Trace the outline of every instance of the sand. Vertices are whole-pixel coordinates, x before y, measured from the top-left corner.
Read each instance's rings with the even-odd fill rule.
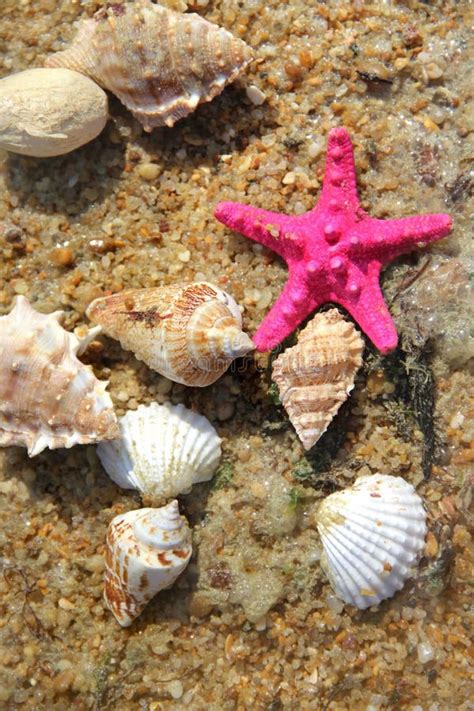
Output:
[[[383,289],[401,336],[401,350],[383,359],[368,346],[353,394],[308,457],[271,389],[268,355],[245,358],[208,389],[192,389],[169,382],[105,337],[95,341],[83,358],[108,385],[118,415],[149,401],[183,403],[209,417],[223,439],[223,464],[213,481],[180,498],[180,506],[193,528],[194,559],[172,589],[159,595],[130,629],[122,630],[101,601],[106,526],[116,514],[141,506],[140,495],[117,488],[103,471],[93,445],[42,453],[31,460],[22,448],[0,449],[0,709],[59,711],[74,709],[231,711],[258,710],[373,711],[380,708],[419,711],[465,711],[474,708],[468,620],[472,574],[468,520],[473,467],[472,280],[474,251],[468,221],[472,208],[472,178],[468,175],[472,128],[472,54],[468,3],[370,3],[242,0],[179,1],[167,6],[196,11],[248,41],[259,57],[242,81],[171,129],[158,129],[148,136],[116,99],[110,99],[111,119],[98,140],[60,159],[36,159],[2,154],[0,166],[0,310],[7,314],[15,294],[25,294],[39,311],[65,310],[67,329],[86,323],[85,308],[94,297],[126,288],[164,285],[206,279],[227,290],[244,308],[244,328],[252,334],[282,288],[288,271],[275,255],[224,228],[211,215],[217,200],[233,199],[296,215],[314,206],[322,181],[326,135],[332,126],[346,125],[354,141],[361,203],[373,216],[396,218],[420,212],[450,212],[455,225],[451,237],[395,262],[382,274]],[[429,530],[425,551],[415,576],[397,596],[373,610],[357,611],[336,599],[320,566],[321,546],[315,523],[318,503],[329,493],[375,471],[405,477],[426,502]],[[2,0],[0,74],[36,67],[73,37],[77,18],[93,15],[100,2]]]

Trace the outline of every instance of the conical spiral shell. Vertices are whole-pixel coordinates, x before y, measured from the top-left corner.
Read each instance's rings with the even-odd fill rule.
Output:
[[[185,518],[179,515],[178,501],[173,501],[162,508],[145,508],[129,512],[115,517],[109,524],[106,541],[106,561],[104,583],[104,598],[106,604],[122,627],[130,626],[134,619],[141,613],[148,602],[160,591],[171,586],[186,567],[192,554],[191,534]]]
[[[326,312],[318,313],[299,334],[297,344],[280,355],[273,363],[273,379],[278,386],[281,400],[296,431],[306,450],[310,449],[321,437],[354,386],[355,376],[362,363],[363,342],[353,325],[349,322],[334,308]]]
[[[137,489],[155,504],[190,491],[193,484],[211,479],[219,463],[221,455],[220,440],[215,429],[205,417],[179,405],[152,403],[148,406],[142,405],[119,419],[121,438],[99,445],[97,452],[105,469],[114,482],[124,488]]]
[[[75,334],[67,332],[60,324],[64,312],[43,314],[33,309],[25,297],[19,295],[11,312],[0,320],[0,446],[18,445],[27,447],[29,456],[34,456],[46,448],[69,448],[76,444],[91,443],[118,436],[118,429],[111,399],[106,390],[107,383],[96,379],[90,367],[86,366],[78,360],[77,353],[83,350],[100,329],[92,329],[81,341]]]
[[[362,609],[378,604],[402,588],[405,582],[412,574],[412,568],[423,549],[426,532],[426,516],[421,499],[410,484],[400,477],[379,474],[359,478],[351,488],[332,494],[324,500],[319,509],[317,524],[324,550],[321,562],[336,594],[347,603]]]
[[[234,37],[230,33],[195,14],[181,14],[144,0],[132,3],[110,4],[98,11],[92,20],[85,20],[71,47],[48,58],[45,65],[52,67],[64,67],[82,72],[116,95],[149,132],[156,126],[170,126],[193,111],[199,103],[210,101],[240,74],[253,58],[253,52],[244,42]]]
[[[242,320],[239,308],[233,299],[219,288],[206,282],[196,282],[186,285],[125,291],[111,296],[97,299],[91,303],[87,310],[88,317],[95,323],[100,324],[106,334],[120,341],[123,348],[130,350],[151,368],[174,381],[182,384],[201,387],[211,384],[222,375],[234,359],[244,355],[254,348],[252,341],[241,329]]]

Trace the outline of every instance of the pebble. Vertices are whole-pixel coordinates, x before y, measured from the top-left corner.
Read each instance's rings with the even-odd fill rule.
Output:
[[[285,185],[290,185],[295,183],[296,175],[294,171],[290,171],[283,177],[282,182]]]
[[[421,664],[425,664],[432,660],[435,655],[433,647],[427,642],[423,642],[418,644],[417,649],[417,653],[418,659]]]
[[[142,163],[138,168],[138,172],[141,177],[147,181],[152,181],[156,179],[159,175],[161,171],[160,166],[156,164],[152,163]]]
[[[175,680],[168,683],[168,690],[174,700],[180,699],[183,694],[184,689],[182,684],[179,680]]]
[[[259,88],[254,85],[247,86],[246,93],[247,97],[253,105],[259,106],[263,104],[266,100],[266,96]]]
[[[74,254],[71,249],[67,248],[57,248],[52,251],[51,256],[53,263],[57,266],[67,266],[71,265],[74,261]]]

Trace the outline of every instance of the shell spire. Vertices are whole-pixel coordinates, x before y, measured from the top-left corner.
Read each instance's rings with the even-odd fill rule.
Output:
[[[122,627],[130,626],[135,618],[140,615],[147,603],[160,591],[171,586],[186,567],[192,555],[191,534],[185,518],[179,515],[178,501],[174,500],[162,508],[146,508],[128,512],[115,517],[109,525],[106,540],[106,561],[104,581],[104,601]]]
[[[115,438],[118,434],[118,427],[111,399],[106,391],[107,383],[97,379],[90,368],[79,361],[77,356],[97,333],[97,328],[86,332],[82,338],[65,330],[60,324],[63,317],[62,311],[46,314],[36,311],[24,296],[17,296],[14,306],[9,314],[0,318],[0,367],[2,374],[0,381],[0,446],[22,445],[27,447],[29,456],[35,456],[47,447],[51,449],[71,447],[76,444],[94,443],[101,440]]]
[[[354,326],[334,308],[326,312],[318,313],[299,334],[297,345],[285,351],[274,361],[272,377],[278,386],[281,400],[298,435],[307,451],[318,441],[353,388],[356,374],[362,363],[363,341]]]
[[[210,480],[219,464],[221,453],[221,440],[213,426],[205,417],[179,405],[152,403],[148,406],[142,405],[119,419],[120,438],[99,445],[97,452],[103,466],[113,481],[123,488],[139,490],[154,505],[170,498],[189,492],[194,484]]]
[[[120,341],[122,347],[131,351],[151,368],[174,381],[182,384],[203,387],[216,381],[225,371],[236,357],[242,356],[254,349],[253,341],[242,331],[242,319],[239,307],[231,297],[219,288],[207,282],[197,282],[186,285],[124,291],[111,296],[97,299],[88,306],[87,315],[95,323],[100,324],[106,334]]]
[[[412,574],[412,569],[423,550],[426,533],[426,514],[421,500],[413,486],[400,477],[376,474],[359,478],[352,487],[332,494],[323,501],[317,515],[317,525],[322,541],[324,550],[321,563],[336,594],[347,603],[362,609],[375,605],[395,594]]]
[[[92,19],[84,21],[70,48],[48,57],[46,66],[67,68],[84,73],[104,88],[114,93],[142,124],[147,132],[158,126],[170,126],[193,111],[198,104],[212,100],[216,96],[244,70],[254,57],[254,53],[248,45],[225,30],[192,13],[181,14],[146,0],[136,2],[108,4],[97,12]]]

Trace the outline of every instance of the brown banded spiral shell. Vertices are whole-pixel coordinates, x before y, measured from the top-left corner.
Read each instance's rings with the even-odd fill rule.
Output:
[[[34,456],[47,447],[54,449],[115,438],[120,434],[111,399],[106,390],[107,382],[99,381],[94,375],[91,368],[78,361],[77,354],[83,351],[100,329],[92,329],[81,339],[60,326],[63,315],[62,311],[46,314],[36,311],[24,296],[17,296],[14,307],[9,314],[0,318],[0,446],[18,445],[27,447],[29,456]]]
[[[108,4],[97,12],[92,19],[85,20],[70,48],[50,56],[46,61],[46,67],[64,67],[84,73],[93,79],[102,87],[114,93],[142,124],[147,132],[158,126],[170,126],[193,111],[198,104],[212,100],[245,69],[254,57],[251,48],[228,32],[195,14],[182,14],[154,4],[148,0],[141,0],[132,3]]]
[[[280,355],[273,363],[273,379],[278,386],[281,400],[300,439],[307,450],[315,444],[325,431],[353,387],[355,376],[362,363],[363,341],[354,326],[335,309],[329,311],[318,313],[299,334],[297,344]]]
[[[207,282],[195,282],[182,286],[172,286],[124,291],[107,297],[98,298],[88,306],[87,315],[95,323],[101,326],[107,335],[119,340],[123,348],[130,350],[151,368],[175,382],[193,386],[206,386],[216,381],[227,369],[233,360],[244,355],[254,349],[253,341],[242,331],[242,318],[239,308],[231,296],[217,287]]]

